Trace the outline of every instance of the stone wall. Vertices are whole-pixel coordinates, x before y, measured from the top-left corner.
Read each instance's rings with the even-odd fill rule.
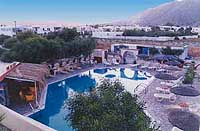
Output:
[[[193,57],[200,57],[200,47],[189,47],[189,55]]]

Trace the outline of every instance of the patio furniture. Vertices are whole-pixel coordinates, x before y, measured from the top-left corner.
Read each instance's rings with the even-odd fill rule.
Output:
[[[173,126],[172,131],[184,131],[176,127],[174,127]]]
[[[154,66],[149,66],[151,67],[146,67],[150,70],[156,70],[158,68]]]
[[[29,95],[24,95],[26,102],[33,102],[35,100],[35,96],[32,94],[27,94]]]
[[[111,66],[111,62],[110,64],[107,60],[104,60],[103,63],[105,66]]]
[[[189,107],[189,111],[196,115],[198,115],[200,118],[200,104],[191,104]]]
[[[63,69],[59,71],[61,74],[68,74],[69,72],[65,70],[63,70]]]
[[[29,87],[29,89],[32,93],[33,94],[37,93],[36,92],[35,87]]]
[[[189,109],[190,104],[189,106],[189,104],[182,102],[184,103],[180,103],[175,105],[168,105],[167,104],[166,109],[171,110],[177,110],[188,111]]]
[[[63,68],[64,71],[69,71],[70,72],[74,71],[73,68],[73,66],[67,64],[67,66],[66,64]]]
[[[183,77],[178,78],[177,80],[173,80],[166,82],[162,82],[159,84],[170,86],[178,86],[180,83],[181,85],[181,83],[183,79]]]
[[[164,69],[159,69],[155,71],[158,71],[156,72],[162,73],[166,73],[168,71]]]
[[[78,65],[80,64],[76,63],[72,65],[74,67],[72,68],[79,69],[83,69]]]
[[[156,87],[156,91],[160,92],[158,93],[170,94],[170,90],[171,89],[167,88]]]
[[[176,95],[172,94],[173,93],[167,94],[159,93],[155,93],[154,96],[157,100],[157,101],[162,102],[164,100],[169,100],[169,101],[174,103],[176,100]]]
[[[116,59],[112,59],[113,64],[115,65],[119,65],[119,64]]]

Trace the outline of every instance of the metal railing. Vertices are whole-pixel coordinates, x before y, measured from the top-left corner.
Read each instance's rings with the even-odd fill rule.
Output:
[[[134,93],[135,93],[140,89],[138,88],[143,88],[145,89],[139,93],[139,94],[143,92],[144,91],[145,94],[147,94],[149,85],[145,84],[146,83],[142,83],[140,84],[134,89]]]

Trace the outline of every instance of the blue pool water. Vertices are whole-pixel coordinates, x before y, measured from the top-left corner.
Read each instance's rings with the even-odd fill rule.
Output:
[[[69,96],[69,90],[72,90],[79,93],[91,91],[90,90],[95,87],[97,82],[93,76],[96,74],[99,75],[106,75],[103,77],[106,77],[107,70],[108,71],[112,71],[117,74],[107,74],[107,79],[108,78],[112,78],[116,76],[118,73],[120,78],[125,78],[133,80],[144,80],[148,78],[139,76],[138,75],[137,71],[132,71],[134,74],[132,78],[127,78],[124,72],[125,69],[121,69],[117,71],[116,69],[99,69],[97,70],[92,70],[87,73],[83,73],[82,75],[78,75],[70,78],[67,78],[66,80],[49,85],[47,95],[45,109],[41,111],[30,116],[32,118],[42,123],[59,131],[72,131],[72,129],[70,125],[65,119],[66,115],[70,112],[65,108],[63,108],[65,102]]]
[[[30,116],[32,118],[42,123],[55,129],[59,131],[72,131],[72,129],[64,119],[68,112],[68,110],[63,108],[65,101],[68,97],[68,93],[69,89],[70,88],[76,92],[80,92],[79,93],[83,92],[88,91],[92,88],[94,88],[96,84],[95,80],[90,78],[89,76],[84,75],[82,76],[77,76],[70,78],[66,79],[65,82],[60,82],[50,85],[49,84],[47,95],[45,109],[37,113]]]
[[[109,74],[104,76],[107,78],[115,78],[116,76],[117,75]]]

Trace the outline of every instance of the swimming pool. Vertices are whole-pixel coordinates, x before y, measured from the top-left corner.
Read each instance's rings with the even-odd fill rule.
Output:
[[[46,100],[45,109],[30,116],[32,118],[46,125],[59,131],[71,131],[73,130],[70,125],[70,124],[65,121],[65,117],[68,113],[67,109],[63,108],[65,101],[72,95],[76,92],[77,93],[88,92],[98,84],[104,79],[108,79],[113,80],[119,79],[123,84],[128,92],[132,93],[132,94],[136,93],[134,90],[137,86],[143,83],[147,86],[153,79],[153,77],[148,73],[137,70],[122,68],[103,68],[105,69],[100,69],[90,70],[75,76],[66,79],[66,80],[55,83],[48,86],[47,96]]]

